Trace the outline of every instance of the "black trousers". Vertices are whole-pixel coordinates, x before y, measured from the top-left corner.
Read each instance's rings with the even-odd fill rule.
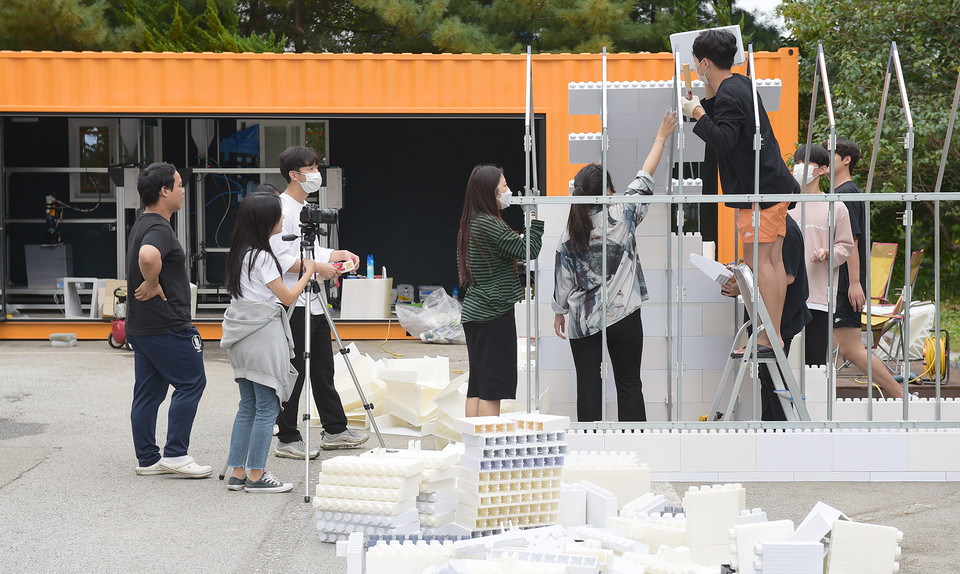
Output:
[[[607,327],[607,348],[612,365],[617,391],[618,421],[646,421],[645,407],[640,372],[643,345],[643,327],[639,308],[633,314]],[[577,414],[580,422],[601,420],[603,408],[601,396],[601,360],[602,355],[601,336],[599,332],[591,336],[569,340],[577,374]]]
[[[311,319],[311,361],[310,376],[313,395],[325,433],[337,434],[347,429],[347,420],[341,401],[334,384],[334,367],[330,328],[324,315],[313,315]],[[304,343],[305,337],[305,311],[303,307],[297,307],[289,320],[295,347],[295,357],[290,361],[299,373],[295,386],[288,401],[282,404],[282,408],[277,420],[279,431],[277,436],[279,442],[288,443],[303,440],[297,426],[302,416],[301,394],[305,377]]]
[[[761,385],[761,420],[766,421],[785,421],[787,420],[781,403],[775,391],[774,383],[767,364],[760,364],[758,367],[758,372]],[[789,355],[792,337],[784,341],[784,354]],[[781,379],[783,379],[783,375],[780,371]]]
[[[811,310],[812,320],[806,325],[805,330],[807,338],[805,350],[805,365],[812,366],[826,365],[828,360],[828,350],[827,346],[828,332],[832,327],[829,322],[829,316],[827,311]]]

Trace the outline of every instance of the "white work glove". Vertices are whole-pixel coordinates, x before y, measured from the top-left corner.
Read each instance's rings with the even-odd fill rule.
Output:
[[[682,108],[682,112],[684,117],[692,118],[694,110],[701,105],[699,97],[694,95],[689,99],[681,98]]]

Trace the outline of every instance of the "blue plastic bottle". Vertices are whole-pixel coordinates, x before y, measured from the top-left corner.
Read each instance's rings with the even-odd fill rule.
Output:
[[[374,266],[374,258],[372,254],[368,254],[367,259],[366,275],[367,279],[373,279],[375,275]]]

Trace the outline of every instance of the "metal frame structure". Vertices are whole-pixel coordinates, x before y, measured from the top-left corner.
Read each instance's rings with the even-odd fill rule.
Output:
[[[908,195],[912,190],[913,149],[914,143],[914,126],[896,42],[892,42],[887,64],[877,126],[868,174],[866,190],[868,196],[872,188],[879,148],[887,99],[890,89],[891,76],[895,73],[907,124],[907,131],[903,141],[907,152],[906,171],[906,191]],[[912,296],[909,271],[910,267],[912,220],[912,201],[906,198],[902,221],[906,228],[904,253],[905,269],[905,279],[902,293],[903,301],[903,317],[901,329],[901,335],[903,342],[904,360],[902,364],[903,396],[909,397],[909,375],[910,371],[909,356],[909,318]],[[909,400],[903,400],[903,420],[909,420]],[[869,216],[866,220],[865,241],[868,246],[871,241]],[[867,300],[867,326],[871,325],[872,317],[872,304]],[[872,385],[872,358],[868,363],[868,390]],[[935,246],[935,259],[939,262],[939,241]],[[949,147],[945,146],[944,157]],[[869,214],[869,202],[866,208]],[[937,384],[939,395],[939,380]]]
[[[945,140],[936,187],[934,193],[912,193],[913,122],[895,41],[891,47],[866,190],[856,200],[864,202],[868,210],[872,201],[905,203],[904,223],[906,229],[905,265],[909,268],[912,203],[918,201],[933,201],[935,205],[935,305],[940,307],[939,201],[960,201],[960,192],[942,192],[941,187],[960,95],[960,74],[958,79]],[[754,206],[754,270],[758,263],[758,246],[759,204],[763,202],[829,202],[830,243],[835,241],[835,202],[844,200],[841,194],[834,193],[835,175],[836,125],[823,47],[818,44],[807,138],[807,153],[804,161],[808,164],[819,84],[822,80],[829,127],[828,152],[830,156],[830,193],[813,197],[784,194],[761,194],[759,188],[759,159],[761,144],[758,98],[752,44],[748,48],[748,64],[754,103],[755,190],[750,199]],[[614,423],[606,421],[606,287],[605,283],[601,295],[602,392],[603,418],[600,422],[572,424],[573,429],[675,428],[682,429],[717,428],[845,428],[845,423],[832,421],[832,405],[836,383],[833,369],[828,369],[827,421],[792,421],[788,424],[759,422],[758,362],[756,358],[756,337],[752,338],[754,392],[753,409],[754,421],[696,423],[673,420],[673,384],[667,386],[668,422]],[[908,125],[904,144],[907,151],[907,184],[905,193],[871,193],[872,184],[890,79],[895,72]],[[724,196],[684,196],[682,162],[684,145],[682,125],[670,150],[670,164],[674,165],[675,149],[679,166],[676,191],[672,182],[668,182],[670,194],[662,196],[629,197],[623,196],[572,197],[536,197],[530,193],[528,164],[528,193],[510,201],[529,210],[540,204],[600,204],[604,213],[602,234],[606,234],[607,211],[610,204],[639,203],[665,203],[682,205],[686,203],[723,203]],[[677,417],[682,419],[682,309],[683,289],[681,272],[677,288],[677,334],[674,338],[672,326],[671,296],[667,298],[667,359],[670,370],[676,369],[677,399]],[[889,423],[873,420],[872,401],[869,405],[868,418],[873,426],[879,428],[960,428],[960,423],[943,423],[940,419],[940,377],[936,376],[936,422],[909,421],[909,401],[903,402],[903,421]],[[607,122],[607,57],[605,48],[602,55],[602,101],[601,166],[606,175],[608,143]],[[679,54],[674,51],[674,82],[677,110],[681,107],[682,92]],[[909,274],[906,274],[904,292],[904,338],[909,332],[909,311],[910,297]],[[683,217],[681,207],[678,211],[678,268],[683,269],[682,253]],[[667,241],[667,283],[672,286],[672,242]],[[833,315],[833,274],[829,279],[828,306],[831,322]],[[904,395],[909,396],[909,360],[904,360]],[[872,361],[868,361],[868,398],[872,399]],[[528,72],[527,109],[532,113],[532,101],[529,91],[531,79]],[[606,277],[606,245],[603,245],[602,275]],[[866,219],[865,243],[870,243],[869,215]],[[672,361],[672,344],[677,344],[677,362]],[[754,292],[760,292],[755,272],[752,278]],[[528,398],[530,394],[530,356],[528,352]],[[828,349],[833,347],[832,330],[828,330]],[[939,314],[935,318],[935,332],[940,333]],[[757,316],[757,298],[753,298],[753,317]],[[936,363],[940,364],[940,346],[936,345]],[[531,140],[525,135],[525,151],[529,151]],[[805,393],[805,380],[801,375],[800,388]],[[539,400],[539,370],[535,378]],[[833,268],[833,255],[831,251],[828,264]],[[867,298],[867,311],[869,324],[870,302]],[[783,355],[782,348],[777,347],[778,357]],[[867,272],[867,293],[871,289]],[[861,429],[863,423],[850,423]]]
[[[811,103],[805,147],[804,166],[809,165],[817,102],[818,89],[822,80],[825,105],[827,111],[829,132],[828,143],[829,167],[829,190],[835,190],[835,177],[836,123],[822,43],[818,42],[818,46],[812,88]],[[835,311],[834,288],[834,254],[832,248],[828,253],[828,267],[831,271],[828,276],[828,325],[833,325]],[[836,369],[832,367],[833,329],[829,328],[827,333],[828,341],[827,379],[828,387],[833,388],[835,384]],[[834,202],[830,202],[828,218],[829,245],[835,245],[836,226]],[[806,209],[802,204],[800,228],[805,234],[806,226]],[[801,347],[802,357],[806,358],[806,328],[804,326]],[[807,170],[804,170],[801,182],[801,193],[805,193],[807,183]],[[832,418],[833,405],[831,400],[827,405],[828,418]],[[805,371],[801,370],[801,388],[805,391]],[[868,384],[868,398],[872,398],[871,391]],[[868,408],[872,411],[872,403]],[[869,283],[867,289],[869,293]]]

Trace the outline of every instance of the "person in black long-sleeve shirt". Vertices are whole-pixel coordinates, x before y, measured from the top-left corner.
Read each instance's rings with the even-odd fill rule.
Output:
[[[756,132],[751,84],[749,79],[731,71],[737,45],[734,35],[725,30],[706,30],[697,37],[692,47],[698,76],[705,82],[706,98],[702,104],[696,96],[683,101],[683,114],[698,121],[692,131],[717,152],[720,181],[725,195],[753,194],[755,189],[755,161],[754,138]],[[761,296],[770,314],[779,344],[783,344],[780,335],[780,321],[786,293],[786,275],[782,259],[782,246],[786,231],[786,214],[788,203],[766,203],[760,203],[760,220],[758,228],[758,267],[755,271]],[[769,194],[797,193],[799,187],[785,164],[762,102],[758,98],[761,142],[759,174],[760,193]],[[738,232],[743,245],[744,259],[748,266],[753,267],[754,224],[752,202],[728,202],[727,206],[738,210]],[[758,356],[772,356],[771,341],[774,335],[762,331],[758,336]]]

